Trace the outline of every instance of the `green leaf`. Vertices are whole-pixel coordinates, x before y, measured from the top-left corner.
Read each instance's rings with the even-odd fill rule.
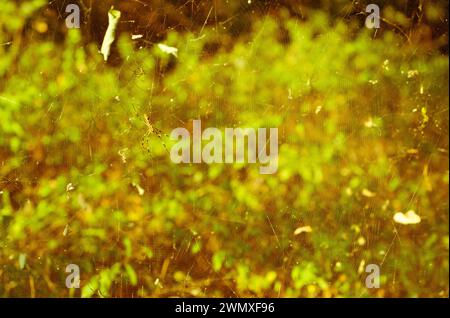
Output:
[[[19,256],[19,265],[20,269],[24,269],[24,268],[26,264],[26,254],[22,253]]]
[[[137,275],[135,271],[131,265],[127,264],[125,264],[125,268],[126,272],[132,286],[133,284],[133,286],[137,285]]]

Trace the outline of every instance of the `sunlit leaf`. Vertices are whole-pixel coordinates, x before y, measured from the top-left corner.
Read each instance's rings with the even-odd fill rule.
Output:
[[[309,226],[303,226],[298,228],[294,231],[294,235],[298,235],[302,233],[311,233],[312,231],[312,230],[311,226],[307,225]]]
[[[111,46],[115,39],[116,29],[121,16],[121,12],[117,10],[115,10],[113,6],[112,6],[110,10],[108,12],[108,27],[104,36],[104,37],[100,51],[103,56],[105,61],[107,61],[109,56],[110,56],[110,50]]]
[[[131,285],[135,286],[137,283],[137,276],[135,271],[131,265],[127,264],[125,264],[125,267],[127,275],[130,281]]]
[[[167,54],[172,55],[176,57],[177,57],[178,51],[178,49],[177,48],[165,45],[166,44],[159,43],[158,46],[161,51]]]
[[[421,222],[421,217],[414,212],[416,211],[410,210],[409,211],[405,213],[399,212],[395,213],[393,217],[394,221],[397,223],[406,225],[413,224],[417,224]]]
[[[24,269],[24,268],[26,264],[26,254],[22,253],[19,256],[19,267],[20,269]]]

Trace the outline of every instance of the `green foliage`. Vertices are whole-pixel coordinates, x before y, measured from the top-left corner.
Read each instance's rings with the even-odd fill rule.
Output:
[[[0,7],[0,39],[0,251],[0,296],[73,296],[64,285],[66,264],[78,264],[81,269],[81,296],[280,296],[285,297],[344,296],[448,296],[448,57],[418,44],[407,44],[402,36],[389,31],[374,40],[372,32],[350,21],[332,21],[324,12],[313,12],[305,23],[289,17],[278,21],[267,16],[255,23],[251,32],[235,40],[207,26],[201,34],[170,32],[163,46],[178,50],[169,55],[156,45],[148,48],[135,48],[128,33],[116,38],[121,64],[115,68],[104,63],[95,44],[84,45],[79,30],[69,30],[63,43],[30,39],[26,46],[4,48],[1,44],[11,40],[43,1],[24,1],[20,12],[8,15],[15,3],[7,0]],[[275,175],[260,175],[256,165],[176,165],[171,162],[159,138],[153,135],[141,145],[147,130],[142,115],[149,114],[154,125],[166,133],[199,117],[204,127],[279,127],[280,137],[279,169]],[[377,290],[366,289],[363,264],[381,264],[382,286]],[[394,224],[393,213],[411,209],[423,217],[418,225]],[[294,235],[296,227],[310,225],[313,232]]]

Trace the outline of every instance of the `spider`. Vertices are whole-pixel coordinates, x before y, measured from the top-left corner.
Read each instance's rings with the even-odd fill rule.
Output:
[[[167,137],[167,135],[163,133],[159,128],[154,127],[150,120],[150,117],[146,114],[144,114],[144,122],[147,128],[146,132],[142,138],[141,144],[143,148],[147,148],[145,146],[146,143],[148,146],[149,140],[149,138],[152,134],[157,136],[160,140],[165,150],[168,154],[170,154],[165,143],[163,139],[163,135]],[[150,150],[148,147],[147,150],[150,154]]]

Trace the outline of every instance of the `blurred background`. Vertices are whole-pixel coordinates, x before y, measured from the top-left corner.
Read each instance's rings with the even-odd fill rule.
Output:
[[[373,1],[232,0],[175,0],[85,1],[2,0],[0,7],[0,297],[438,297],[449,297],[449,258],[448,1],[378,1],[382,22],[379,29],[365,28],[366,6]],[[235,164],[173,164],[163,147],[172,143],[166,135],[177,126],[191,129],[192,119],[202,119],[202,127],[279,127],[279,168],[275,175],[259,175],[259,165]],[[108,24],[108,11],[113,6],[122,13],[107,62],[99,52]],[[65,8],[72,2],[81,8],[81,29],[67,29]],[[65,268],[69,263],[80,266],[81,289],[67,289]],[[380,265],[380,288],[366,288],[367,264]],[[145,113],[161,134],[150,133],[144,119]],[[156,44],[178,50],[173,55]],[[407,222],[412,212],[416,222]],[[394,217],[395,213],[403,213],[403,219]]]

